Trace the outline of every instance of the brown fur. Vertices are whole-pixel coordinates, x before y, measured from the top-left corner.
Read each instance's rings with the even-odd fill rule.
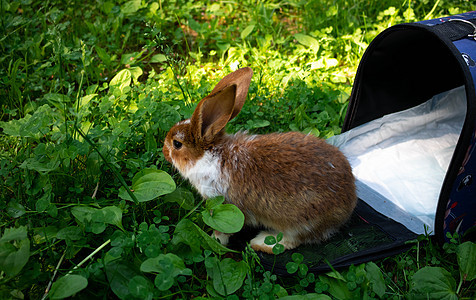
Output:
[[[244,213],[249,221],[251,216],[260,221],[258,225],[262,225],[279,231],[302,226],[306,224],[312,227],[312,231],[304,230],[299,235],[301,240],[309,241],[322,239],[328,229],[338,227],[347,221],[355,206],[356,198],[354,180],[350,166],[343,154],[335,147],[313,136],[295,132],[260,135],[250,140],[247,135],[239,134],[232,136],[223,136],[214,149],[222,159],[223,165],[223,170],[229,174],[231,184],[225,199],[238,206]]]
[[[176,140],[183,143],[184,147],[180,151],[174,150],[174,157],[176,165],[175,166],[180,170],[184,168],[189,164],[192,163],[202,156],[203,156],[204,150],[210,148],[212,144],[207,144],[196,141],[190,130],[190,124],[181,124],[173,127],[168,133],[165,140],[163,149],[164,157],[168,162],[172,163],[172,158],[170,154],[170,150],[173,149],[172,141]],[[178,133],[182,133],[179,136]]]

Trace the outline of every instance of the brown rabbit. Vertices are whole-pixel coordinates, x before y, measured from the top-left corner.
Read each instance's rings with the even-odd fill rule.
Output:
[[[245,224],[265,227],[268,231],[262,231],[250,242],[252,249],[272,253],[272,247],[264,243],[265,237],[269,235],[275,236],[280,232],[284,233],[282,243],[286,249],[292,249],[303,243],[313,243],[327,239],[343,225],[349,218],[357,202],[353,173],[350,166],[344,155],[337,148],[314,136],[297,132],[275,133],[264,135],[250,135],[241,132],[231,135],[225,133],[224,126],[239,113],[245,101],[253,72],[250,68],[243,68],[224,77],[216,86],[210,94],[199,102],[191,118],[177,123],[167,134],[163,150],[166,160],[172,163],[184,177],[188,179],[205,198],[223,195],[228,203],[236,205],[245,215]],[[217,238],[225,245],[228,240],[228,235],[215,232]]]

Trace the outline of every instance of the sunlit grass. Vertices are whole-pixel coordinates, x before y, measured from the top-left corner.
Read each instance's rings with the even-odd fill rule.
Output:
[[[2,229],[0,243],[0,299],[42,298],[48,285],[56,281],[52,294],[61,298],[80,292],[76,297],[144,299],[157,298],[225,297],[227,287],[233,290],[231,297],[268,298],[309,293],[323,293],[323,300],[330,296],[399,298],[411,295],[413,275],[426,266],[441,267],[454,277],[459,296],[474,296],[474,280],[460,281],[456,239],[442,249],[423,236],[404,254],[319,277],[308,272],[298,255],[294,257],[293,275],[288,281],[262,269],[254,252],[248,249],[241,253],[228,253],[208,239],[210,228],[202,221],[206,205],[164,160],[161,150],[166,131],[177,121],[190,116],[196,102],[209,93],[219,79],[239,67],[248,66],[254,70],[248,100],[241,113],[229,125],[228,131],[246,130],[255,133],[296,130],[307,132],[326,138],[339,133],[346,111],[348,99],[360,58],[368,45],[379,32],[394,24],[438,17],[476,9],[470,1],[359,1],[355,0],[317,1],[47,1],[0,1],[0,128],[0,222]],[[124,196],[140,170],[165,170],[179,187],[176,192],[136,205]],[[237,281],[222,283],[219,268],[227,268]],[[159,174],[154,184],[161,181],[164,172],[146,171]],[[66,277],[71,272],[80,277]]]

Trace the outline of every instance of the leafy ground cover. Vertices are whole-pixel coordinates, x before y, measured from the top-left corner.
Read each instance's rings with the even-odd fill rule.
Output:
[[[320,299],[379,298],[472,298],[475,294],[475,245],[469,242],[461,244],[457,235],[442,249],[425,236],[421,236],[408,252],[390,258],[320,275],[311,274],[298,253],[287,267],[292,277],[284,279],[263,269],[255,253],[247,247],[243,252],[230,251],[209,237],[210,230],[237,231],[243,219],[241,213],[220,198],[203,201],[163,158],[161,148],[166,132],[176,122],[191,115],[195,103],[208,93],[220,78],[241,66],[251,66],[255,71],[247,103],[238,117],[229,124],[229,131],[246,130],[259,133],[294,130],[309,132],[324,138],[339,133],[358,62],[369,42],[382,30],[394,24],[438,17],[476,9],[475,5],[466,0],[410,1],[359,1],[355,0],[291,1],[68,1],[0,0],[0,106],[0,177],[0,299],[118,298],[125,299],[193,298],[252,298],[267,299],[279,297]]]

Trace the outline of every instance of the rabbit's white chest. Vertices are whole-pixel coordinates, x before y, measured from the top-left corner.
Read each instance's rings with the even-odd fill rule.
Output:
[[[192,183],[202,196],[209,198],[221,195],[225,195],[228,189],[227,175],[225,174],[224,170],[221,170],[220,161],[218,156],[214,155],[208,151],[206,151],[202,158],[196,161],[195,165],[191,168],[185,171],[182,175],[188,179]]]

